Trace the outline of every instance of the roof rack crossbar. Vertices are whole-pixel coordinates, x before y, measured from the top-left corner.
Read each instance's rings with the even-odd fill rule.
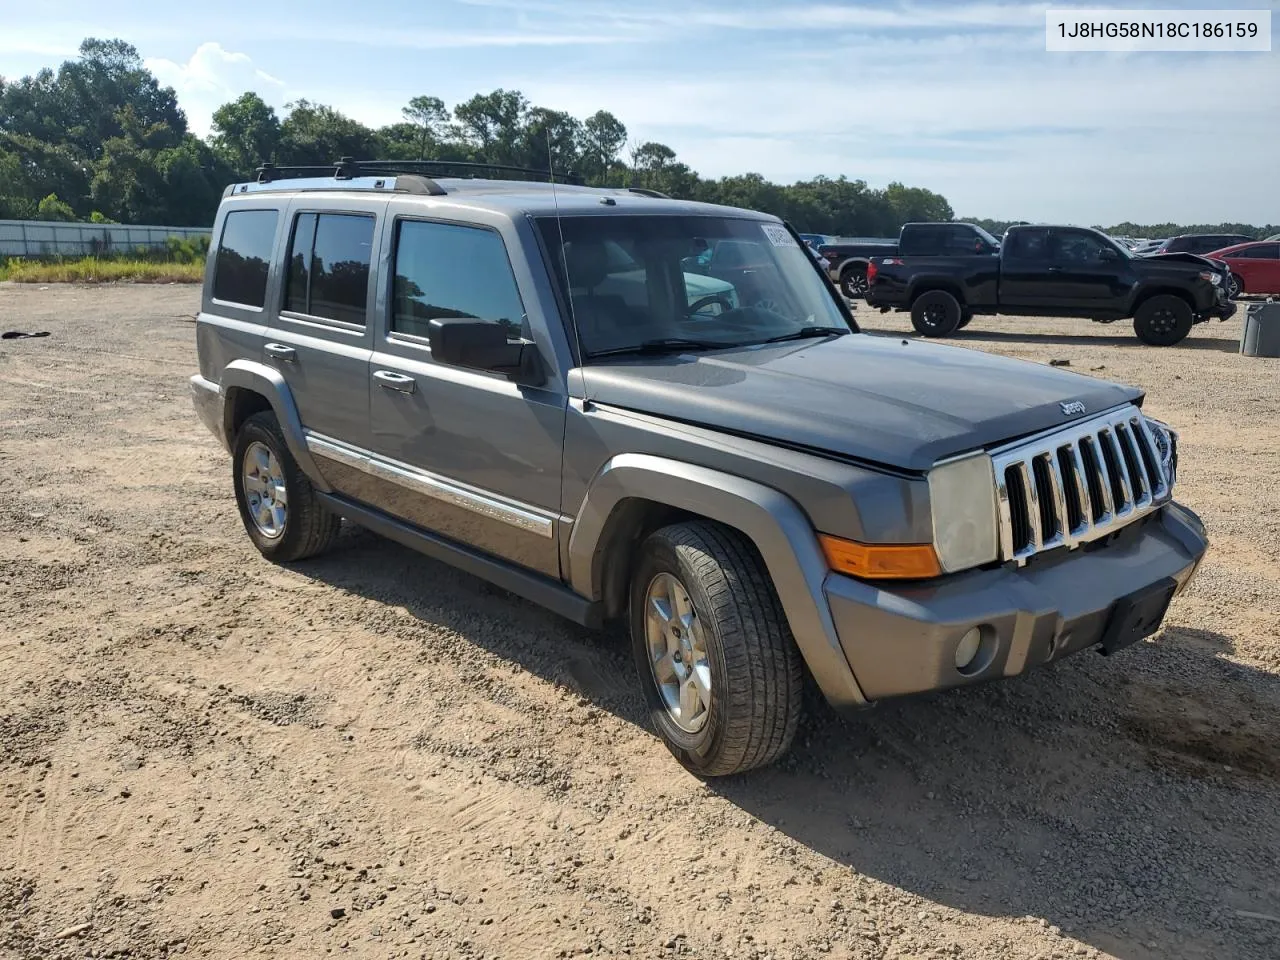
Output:
[[[648,188],[638,187],[627,187],[628,192],[647,197],[658,199],[672,199],[669,195],[659,191]]]

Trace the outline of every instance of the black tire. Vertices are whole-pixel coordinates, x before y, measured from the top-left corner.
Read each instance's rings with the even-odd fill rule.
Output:
[[[233,480],[236,500],[242,521],[250,538],[265,558],[278,563],[297,561],[321,553],[330,546],[338,534],[341,520],[320,502],[310,481],[298,466],[289,449],[274,413],[263,410],[248,417],[237,434],[233,451]],[[265,445],[277,461],[282,470],[287,499],[287,510],[280,534],[273,536],[266,535],[252,517],[245,488],[244,465],[246,454],[254,443]]]
[[[1172,346],[1184,339],[1190,331],[1195,321],[1191,306],[1178,296],[1167,294],[1154,296],[1140,304],[1135,313],[1134,320],[1134,332],[1142,342],[1154,346]]]
[[[942,337],[950,335],[962,325],[964,311],[960,302],[952,293],[944,290],[934,290],[923,293],[912,303],[911,310],[912,325],[917,332],[926,337]]]
[[[1227,294],[1229,299],[1234,300],[1246,291],[1242,277],[1232,272],[1229,277]]]
[[[852,265],[844,269],[840,276],[840,288],[843,295],[849,299],[856,299],[865,298],[868,287],[866,265]]]
[[[962,329],[968,326],[974,315],[972,311],[967,309],[963,309],[961,319],[957,329]]]
[[[736,531],[710,522],[696,521],[663,527],[642,543],[630,586],[629,622],[636,664],[653,725],[674,756],[691,772],[704,777],[731,775],[770,764],[790,749],[801,715],[804,668],[770,578],[754,546]],[[710,673],[710,700],[701,729],[690,733],[678,726],[662,697],[650,660],[646,631],[648,590],[659,574],[671,574],[685,587],[695,616],[700,621]]]

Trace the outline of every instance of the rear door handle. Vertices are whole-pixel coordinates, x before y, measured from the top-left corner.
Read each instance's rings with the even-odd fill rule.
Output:
[[[296,350],[292,347],[283,344],[275,343],[267,343],[264,348],[265,352],[269,355],[282,361],[292,363],[296,362]]]
[[[385,388],[395,390],[409,395],[415,391],[416,381],[411,376],[388,370],[376,370],[372,376]]]
[[[1047,268],[1047,272],[1054,273],[1058,273],[1062,272],[1063,267],[1055,266],[1050,266]]]

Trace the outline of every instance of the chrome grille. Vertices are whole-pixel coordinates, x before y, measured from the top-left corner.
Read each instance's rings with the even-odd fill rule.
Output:
[[[1176,465],[1176,434],[1150,422],[1131,404],[1108,413],[991,452],[997,487],[1002,559],[1023,563],[1036,553],[1062,546],[1073,547],[1108,535],[1170,500]]]

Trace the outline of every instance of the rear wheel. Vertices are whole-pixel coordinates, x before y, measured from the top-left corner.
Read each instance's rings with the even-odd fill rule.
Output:
[[[1155,346],[1172,346],[1184,339],[1190,331],[1194,322],[1192,308],[1182,298],[1172,295],[1157,295],[1143,302],[1137,309],[1134,319],[1135,334],[1144,343]]]
[[[913,303],[911,309],[912,324],[917,332],[928,337],[939,337],[948,336],[962,325],[963,309],[957,298],[950,292],[943,290],[933,290],[921,294]]]
[[[1233,272],[1229,277],[1227,289],[1228,297],[1233,300],[1238,298],[1245,291],[1243,279],[1237,274]]]
[[[773,585],[754,547],[738,533],[717,524],[698,521],[665,527],[644,541],[630,587],[630,628],[634,655],[652,722],[667,747],[686,768],[701,776],[725,776],[770,764],[789,749],[799,721],[804,670]]]
[[[865,265],[852,265],[841,272],[840,283],[841,290],[845,297],[851,299],[856,299],[865,297],[868,288],[867,273]]]
[[[320,502],[311,483],[293,459],[274,413],[263,411],[250,415],[236,436],[233,457],[234,469],[233,478],[236,501],[246,531],[262,555],[275,562],[290,562],[315,555],[328,548],[339,532],[340,519]]]

